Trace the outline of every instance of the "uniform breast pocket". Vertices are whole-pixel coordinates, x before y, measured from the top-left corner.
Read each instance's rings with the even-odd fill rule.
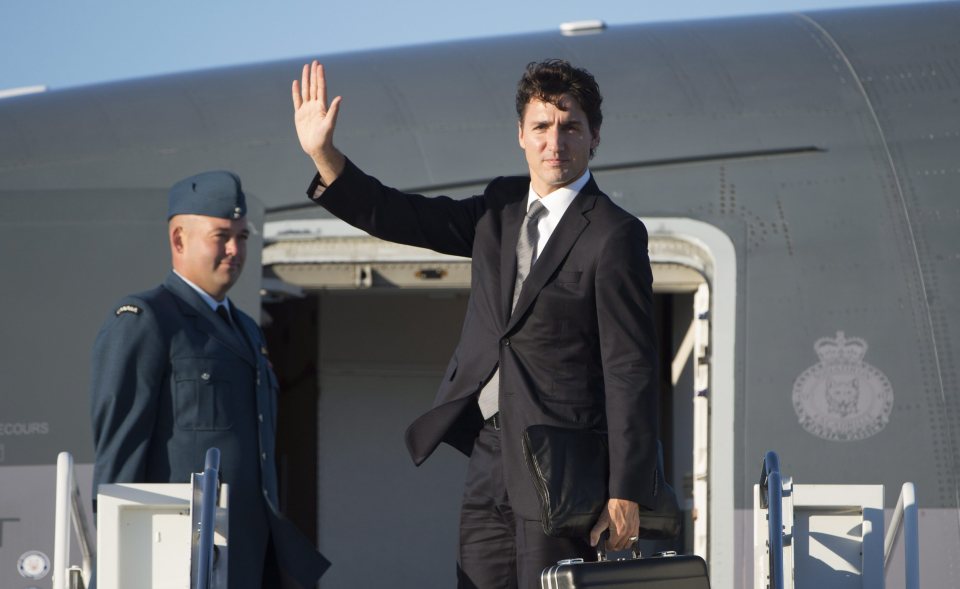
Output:
[[[231,390],[230,374],[225,366],[209,359],[181,359],[173,361],[173,405],[176,427],[183,430],[199,430],[214,431],[231,429],[234,421],[231,409]]]

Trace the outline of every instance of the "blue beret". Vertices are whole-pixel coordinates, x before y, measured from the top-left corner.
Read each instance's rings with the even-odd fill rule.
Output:
[[[169,193],[168,220],[176,215],[189,214],[229,219],[239,219],[245,216],[246,212],[245,196],[242,190],[239,177],[231,172],[225,171],[209,171],[192,176],[174,184]]]

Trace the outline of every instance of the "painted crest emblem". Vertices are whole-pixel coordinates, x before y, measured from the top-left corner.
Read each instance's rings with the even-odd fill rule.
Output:
[[[892,386],[886,376],[878,369],[862,360],[869,348],[862,338],[846,338],[843,331],[839,331],[835,338],[820,338],[813,346],[821,362],[805,370],[796,380],[793,387],[792,400],[801,426],[809,433],[821,438],[833,441],[854,441],[866,439],[880,432],[888,423],[893,404]]]

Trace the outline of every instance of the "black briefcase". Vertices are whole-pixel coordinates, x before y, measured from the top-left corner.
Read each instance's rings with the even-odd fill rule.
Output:
[[[675,553],[666,553],[652,557],[617,560],[603,560],[595,562],[585,562],[581,559],[562,561],[556,565],[544,569],[541,575],[541,589],[587,589],[601,587],[605,589],[710,589],[706,565],[701,557],[693,555],[675,555]]]

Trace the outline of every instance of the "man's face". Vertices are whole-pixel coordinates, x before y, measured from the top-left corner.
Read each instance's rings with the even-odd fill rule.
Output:
[[[534,99],[527,103],[523,117],[519,124],[519,142],[525,153],[534,190],[539,196],[543,196],[576,180],[586,170],[590,157],[590,151],[599,144],[599,132],[591,133],[586,115],[577,102],[567,94],[558,101],[560,108],[553,104]]]
[[[178,215],[171,219],[170,227],[174,269],[216,299],[221,301],[239,278],[245,261],[247,240],[249,235],[246,219],[232,220],[196,215]]]

